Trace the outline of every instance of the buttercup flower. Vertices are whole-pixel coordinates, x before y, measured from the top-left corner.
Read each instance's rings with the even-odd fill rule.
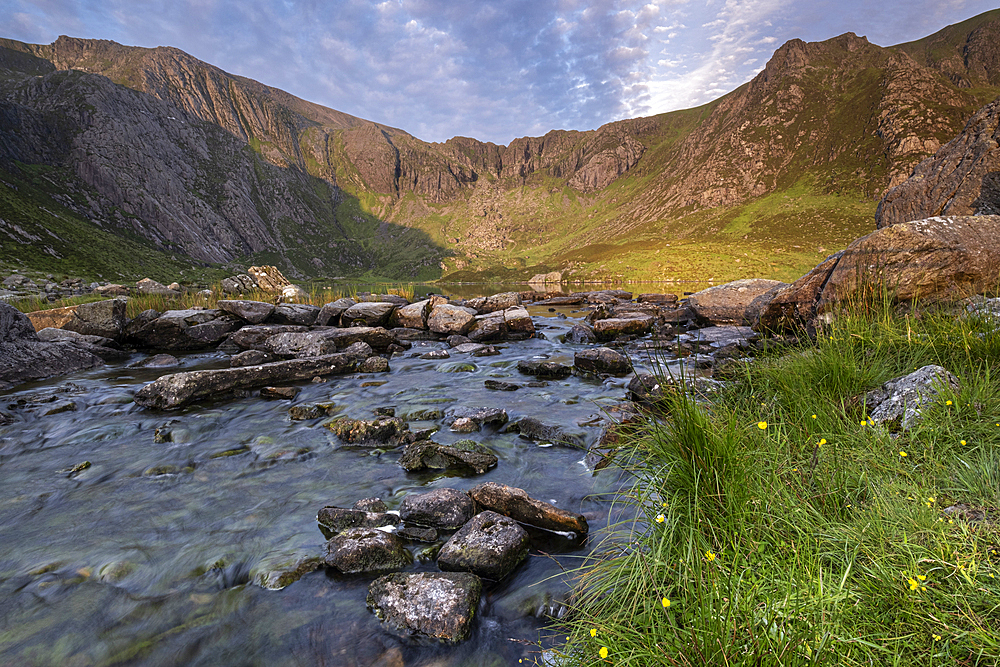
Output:
[[[908,456],[907,452],[900,450],[899,452],[899,456],[904,458]]]
[[[658,514],[655,519],[657,523],[663,523],[665,520],[665,515],[661,514]]]
[[[665,608],[669,608],[671,604],[671,602],[668,598],[664,597],[661,602],[662,602],[662,606]]]
[[[764,430],[766,430],[768,425],[766,421],[759,421],[757,425],[759,429]]]
[[[821,447],[823,445],[827,443],[826,439],[824,438],[819,440],[817,444],[817,447]]]
[[[942,636],[935,633],[932,633],[932,636],[935,642],[940,641],[942,638]]]
[[[602,646],[599,651],[599,654],[600,658],[605,659],[608,657],[608,648]]]
[[[710,551],[706,551],[705,555],[705,559],[709,562],[711,562],[715,560],[717,555]]]
[[[596,637],[597,631],[597,629],[596,628],[592,628],[590,631],[591,637]]]

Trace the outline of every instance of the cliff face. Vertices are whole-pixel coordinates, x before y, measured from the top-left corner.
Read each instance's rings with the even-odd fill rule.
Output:
[[[697,213],[731,210],[805,182],[819,196],[847,196],[872,201],[907,178],[914,166],[956,135],[973,111],[1000,92],[999,10],[906,45],[882,49],[851,33],[818,44],[792,40],[777,50],[763,71],[749,83],[703,108],[611,123],[588,132],[555,130],[542,137],[523,137],[504,147],[459,136],[443,143],[426,143],[406,133],[313,104],[251,80],[229,74],[173,48],[139,49],[110,42],[62,37],[49,46],[0,41],[0,164],[9,184],[24,181],[26,165],[46,165],[72,174],[59,186],[72,191],[63,204],[101,228],[142,237],[160,249],[210,263],[262,257],[300,275],[392,270],[403,276],[432,277],[450,255],[449,266],[518,262],[517,252],[556,257],[568,247],[621,242],[640,232],[715,234],[711,226],[698,230]]]

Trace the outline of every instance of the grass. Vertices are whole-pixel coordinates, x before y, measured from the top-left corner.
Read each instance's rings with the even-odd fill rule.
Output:
[[[635,477],[635,485],[615,501],[633,506],[637,520],[617,525],[579,575],[575,611],[559,628],[569,639],[554,658],[559,665],[986,665],[1000,659],[1000,540],[994,514],[1000,503],[1000,380],[992,365],[1000,352],[1000,336],[994,323],[941,311],[897,317],[886,304],[858,302],[804,349],[771,349],[705,405],[681,391],[668,395],[648,413],[648,424],[622,453],[622,463]],[[928,364],[940,364],[960,378],[960,392],[941,392],[912,429],[873,424],[867,417],[865,394],[884,382]],[[973,523],[943,509],[958,504],[985,511],[988,519]]]

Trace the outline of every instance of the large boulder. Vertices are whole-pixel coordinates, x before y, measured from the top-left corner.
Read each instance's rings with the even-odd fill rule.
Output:
[[[274,304],[248,300],[218,300],[217,307],[222,310],[236,316],[246,323],[254,325],[263,323],[274,311],[275,307]]]
[[[412,562],[412,557],[401,538],[391,533],[375,528],[349,528],[331,538],[327,544],[326,564],[346,574],[384,572],[404,568]]]
[[[431,301],[427,299],[415,303],[400,307],[396,313],[396,323],[398,327],[421,330],[427,329],[427,320],[430,313]]]
[[[470,299],[465,302],[466,306],[474,309],[480,314],[485,314],[508,309],[514,307],[521,305],[521,300],[519,294],[515,292],[506,292],[487,296]]]
[[[448,304],[440,304],[433,307],[428,318],[428,326],[431,331],[438,333],[450,335],[455,334],[465,334],[472,326],[478,313],[474,309]]]
[[[271,348],[268,343],[269,338],[282,333],[301,333],[308,332],[309,328],[304,326],[290,325],[262,324],[245,326],[231,333],[227,338],[225,343],[243,350],[257,350],[271,354]],[[131,323],[129,329],[133,328]]]
[[[283,276],[279,270],[275,267],[266,265],[259,267],[252,266],[248,269],[248,273],[253,279],[259,289],[266,292],[275,293],[280,293],[287,286],[291,284],[289,280]]]
[[[923,161],[915,167],[909,179],[889,190],[879,204],[876,213],[876,226],[880,228],[935,216],[1000,215],[1000,98],[983,107],[969,120],[961,134],[940,148],[934,156]]]
[[[339,326],[342,313],[352,306],[356,304],[356,300],[345,297],[332,302],[325,304],[320,310],[314,323],[317,326]]]
[[[841,302],[852,297],[886,297],[895,302],[916,302],[929,303],[954,300],[995,289],[1000,258],[1000,215],[969,217],[938,217],[896,224],[878,230],[853,242],[844,250],[830,257],[792,284],[777,291],[760,314],[759,330],[774,332],[816,327],[819,318],[832,313]]]
[[[518,305],[502,310],[492,311],[487,314],[477,316],[468,330],[466,334],[470,340],[476,342],[514,338],[528,338],[536,331],[531,317],[523,306]]]
[[[299,359],[238,368],[184,372],[164,376],[141,388],[135,395],[134,399],[137,404],[146,407],[161,409],[176,409],[195,400],[223,395],[238,389],[251,389],[275,384],[307,380],[317,376],[349,373],[355,369],[356,361],[343,353],[308,359]]]
[[[631,316],[627,317],[601,319],[594,322],[594,333],[600,341],[609,341],[624,335],[642,335],[649,332],[656,320],[653,316],[642,313],[635,313]]]
[[[576,351],[574,358],[574,365],[581,370],[594,373],[604,373],[616,375],[628,374],[631,370],[631,364],[628,358],[618,352],[607,347],[599,347]]]
[[[275,306],[274,310],[269,317],[269,322],[276,324],[310,326],[314,324],[321,309],[319,307],[308,304],[296,303],[282,303]]]
[[[743,279],[705,289],[695,293],[688,298],[687,305],[694,310],[697,321],[714,325],[749,325],[759,318],[760,307],[764,304],[759,298],[772,294],[788,284],[777,280],[755,279]]]
[[[439,568],[444,571],[461,571],[470,572],[480,577],[497,581],[503,579],[527,557],[530,546],[530,539],[526,531],[514,520],[506,516],[487,510],[476,515],[457,531],[441,548],[437,561]]]
[[[450,530],[458,528],[468,522],[475,514],[473,501],[466,493],[450,488],[439,488],[424,493],[410,494],[404,497],[399,507],[400,518],[405,522],[428,527]]]
[[[581,534],[587,534],[590,528],[585,517],[581,514],[558,508],[546,502],[532,498],[522,489],[492,482],[488,482],[471,489],[468,493],[480,508],[491,510],[512,518],[519,522],[554,531],[571,531]]]
[[[126,323],[126,299],[109,299],[100,301],[34,312],[27,315],[36,331],[46,328],[63,329],[86,335],[95,336],[116,340],[121,339]]]
[[[132,343],[148,348],[172,350],[190,350],[208,347],[222,340],[231,332],[240,327],[241,323],[237,318],[219,309],[186,309],[166,311],[137,329],[130,328],[128,337]]]
[[[284,357],[303,357],[318,356],[344,350],[358,343],[364,343],[372,349],[384,350],[397,341],[391,333],[380,327],[350,327],[345,329],[330,328],[310,331],[280,332],[266,339],[264,343],[265,350]]]
[[[317,514],[317,522],[334,534],[352,528],[375,528],[385,526],[396,526],[399,522],[399,517],[395,514],[390,514],[385,511],[370,511],[327,506],[320,509]]]
[[[136,291],[142,295],[154,295],[172,297],[180,296],[180,291],[172,289],[156,281],[149,278],[144,278],[136,283]]]
[[[468,636],[481,594],[481,580],[474,575],[469,573],[424,572],[420,573],[392,573],[378,578],[370,585],[366,603],[380,619],[399,629],[450,643],[459,642]]]
[[[45,378],[100,366],[104,363],[101,358],[70,342],[45,342],[39,339],[31,323],[25,315],[12,306],[0,301],[0,389],[6,389],[30,380]]]
[[[386,302],[362,302],[351,306],[344,311],[341,316],[341,325],[347,327],[357,326],[380,327],[387,324],[397,305]]]

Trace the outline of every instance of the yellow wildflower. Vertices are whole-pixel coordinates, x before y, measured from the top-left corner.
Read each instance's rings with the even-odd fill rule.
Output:
[[[945,404],[947,405],[945,406],[950,406],[952,405],[952,401],[951,400],[947,400]]]
[[[940,641],[942,638],[942,636],[935,633],[932,633],[932,636],[935,642]]]
[[[908,581],[910,589],[910,590],[914,591],[919,589],[920,585],[915,579],[909,577]]]
[[[591,637],[596,637],[597,631],[597,629],[596,628],[592,628],[590,631]]]
[[[816,414],[812,414],[811,417],[813,419],[817,419],[817,415]]]
[[[965,444],[966,446],[966,440],[960,440],[960,444],[964,446]]]
[[[656,517],[656,522],[659,523],[663,523],[665,520],[665,515],[663,514],[658,514]]]
[[[599,651],[599,654],[600,658],[605,659],[608,657],[608,651],[607,647],[602,646]]]
[[[900,450],[899,452],[899,456],[901,457],[905,457],[908,456],[907,452]]]
[[[671,602],[668,598],[664,597],[661,602],[662,602],[662,605],[665,609],[670,607],[671,603]]]
[[[715,560],[717,555],[710,551],[706,551],[705,555],[705,559],[709,562],[711,562]]]
[[[768,425],[766,421],[759,421],[757,425],[759,429],[764,430],[766,430]]]
[[[827,443],[826,439],[824,438],[819,440],[817,444],[817,447],[821,447],[823,445]]]

